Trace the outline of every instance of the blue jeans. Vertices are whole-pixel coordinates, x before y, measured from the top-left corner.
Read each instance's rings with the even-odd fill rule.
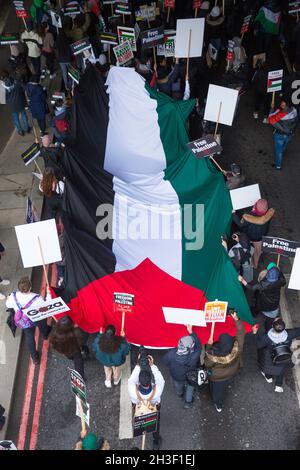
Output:
[[[275,166],[279,168],[281,168],[282,164],[283,155],[286,149],[287,145],[291,139],[291,135],[280,134],[276,132],[274,134],[275,154]]]
[[[193,399],[194,387],[185,382],[181,382],[173,380],[174,382],[175,389],[176,393],[178,396],[182,396],[185,391],[185,401],[189,403],[191,403]]]
[[[17,112],[13,112],[12,114],[15,126],[20,133],[23,129],[22,129],[19,117],[19,113]],[[24,128],[25,132],[27,132],[29,128],[28,122],[25,110],[23,110],[20,112]]]

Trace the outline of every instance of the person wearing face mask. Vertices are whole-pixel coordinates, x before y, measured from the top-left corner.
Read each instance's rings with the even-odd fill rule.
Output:
[[[292,352],[290,348],[293,339],[300,337],[300,328],[286,329],[285,327],[285,323],[281,318],[277,318],[273,321],[271,329],[264,333],[256,335],[256,343],[258,355],[258,363],[261,373],[268,383],[272,383],[274,377],[275,383],[275,392],[279,393],[283,393],[283,383],[284,377],[289,370],[293,368],[295,364],[292,358]],[[255,326],[253,332],[256,334],[258,330],[258,326]]]

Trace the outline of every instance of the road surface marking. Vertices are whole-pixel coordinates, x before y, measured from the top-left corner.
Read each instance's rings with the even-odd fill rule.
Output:
[[[119,432],[119,439],[129,439],[133,437],[132,424],[132,407],[131,402],[128,391],[128,380],[131,374],[130,357],[130,352],[127,357],[126,361],[122,369],[122,374],[120,392],[120,409]]]
[[[1,338],[0,340],[0,365],[6,365],[6,347],[5,343]]]

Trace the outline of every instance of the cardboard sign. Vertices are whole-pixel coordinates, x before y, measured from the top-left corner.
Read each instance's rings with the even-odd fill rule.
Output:
[[[63,100],[64,102],[65,98],[65,93],[63,92],[56,92],[52,94],[51,104],[53,105],[59,100]]]
[[[141,21],[149,19],[149,21],[155,21],[156,17],[156,3],[154,2],[152,2],[150,6],[146,5],[142,5],[137,9],[135,11],[136,21]]]
[[[115,292],[114,295],[114,311],[125,312],[125,313],[134,311],[133,310],[134,304],[134,297],[136,297],[132,294],[124,293],[119,293]]]
[[[204,312],[200,310],[192,309],[177,308],[169,307],[162,307],[166,323],[188,325],[188,324],[196,326],[205,327],[206,325]]]
[[[205,23],[205,18],[196,18],[192,19],[177,19],[176,35],[175,58],[187,58],[189,53],[189,58],[196,57],[202,57],[203,40]],[[189,36],[191,30],[190,54],[189,51]]]
[[[263,252],[267,252],[271,253],[278,254],[288,257],[295,257],[297,249],[300,248],[300,242],[291,241],[281,238],[266,236],[262,237],[262,248]]]
[[[86,38],[84,38],[71,44],[70,46],[72,54],[75,56],[82,53],[86,50],[91,48],[91,45],[88,39]]]
[[[122,26],[117,26],[118,37],[119,39],[119,44],[123,44],[125,41],[129,41],[132,51],[137,51],[136,39],[135,32],[135,28],[124,27]]]
[[[134,57],[129,41],[125,41],[124,43],[114,47],[113,49],[117,62],[118,65],[124,65]]]
[[[56,315],[64,313],[70,310],[70,309],[65,303],[62,298],[58,297],[44,302],[38,309],[34,308],[34,304],[29,308],[24,310],[24,312],[28,317],[31,321],[36,322],[47,318]]]
[[[76,417],[77,415],[80,419],[81,418],[80,407],[80,401],[81,403],[82,409],[85,423],[86,423],[89,428],[90,424],[90,406],[87,402],[83,402],[76,394]]]
[[[228,302],[220,301],[216,301],[212,302],[207,302],[205,305],[205,320],[207,323],[212,322],[225,322],[228,305]]]
[[[62,28],[62,21],[60,15],[53,11],[50,11],[51,18],[52,24],[54,27],[58,28]]]
[[[253,206],[261,197],[259,186],[258,184],[248,186],[232,190],[230,190],[230,194],[232,205],[234,210],[242,209]]]
[[[217,122],[219,117],[219,123],[231,126],[234,118],[235,112],[238,96],[238,90],[234,90],[229,88],[210,84],[209,87],[204,117],[204,120],[215,122]],[[220,115],[219,116],[220,105],[222,102]],[[177,38],[176,41],[177,44]]]
[[[165,8],[168,8],[175,9],[175,0],[164,0],[164,4]]]
[[[129,4],[125,2],[118,2],[116,5],[115,12],[123,15],[131,15],[131,8],[130,4]]]
[[[228,44],[226,60],[228,61],[232,61],[234,58],[234,48],[235,42],[232,40],[228,40]]]
[[[262,63],[266,62],[266,53],[259,53],[261,54],[257,54],[253,56],[253,67],[255,70],[256,66],[257,68],[258,62]]]
[[[28,13],[24,10],[16,10],[16,15],[18,18],[22,18],[26,19],[30,17],[29,16]]]
[[[105,44],[118,45],[118,35],[114,33],[108,32],[102,32],[104,33],[100,33],[100,40],[102,44]]]
[[[193,4],[192,6],[194,10],[196,9],[200,9],[202,2],[202,0],[193,0]]]
[[[78,70],[70,64],[68,64],[67,68],[68,72],[68,76],[70,76],[70,77],[75,83],[79,84],[80,77],[80,73],[79,70]]]
[[[300,1],[289,1],[288,12],[289,14],[293,14],[299,12],[300,12]]]
[[[174,30],[165,30],[164,33],[164,45],[165,57],[175,57],[175,51],[176,35],[176,31]]]
[[[296,251],[296,254],[293,265],[290,279],[288,288],[291,289],[293,289],[300,290],[300,249],[299,247]]]
[[[199,158],[208,157],[222,151],[221,147],[216,140],[212,135],[208,135],[206,136],[201,138],[187,144],[188,147],[199,160]]]
[[[51,264],[62,260],[55,219],[49,219],[49,220],[37,222],[33,224],[28,224],[16,226],[15,227],[16,234],[22,259],[24,268],[37,266],[41,266],[43,262],[39,246],[38,237],[39,237],[43,253],[45,264]]]
[[[154,47],[160,44],[164,43],[164,30],[163,26],[161,26],[157,28],[154,28],[144,31],[141,32],[140,36],[142,49],[144,50],[148,48]]]
[[[152,433],[156,431],[157,430],[158,416],[158,411],[154,411],[138,415],[134,415],[133,422],[133,437],[141,436],[144,433]]]
[[[249,15],[245,17],[243,23],[241,30],[241,35],[247,33],[249,29],[249,26],[252,16],[253,15]]]
[[[68,2],[68,3],[63,10],[65,16],[73,16],[78,15],[82,13],[80,7],[80,6],[77,1],[73,1],[75,2]]]
[[[283,71],[283,69],[280,70],[268,72],[268,79],[267,92],[272,92],[281,91],[282,87]]]
[[[76,370],[70,369],[71,388],[73,393],[84,403],[86,403],[86,386],[84,381],[82,377]]]
[[[36,143],[33,143],[21,156],[21,157],[25,166],[29,165],[32,162],[39,156],[41,152],[40,145]]]
[[[18,44],[19,40],[18,35],[16,34],[9,33],[5,33],[1,35],[0,36],[0,45],[7,45],[14,44]]]

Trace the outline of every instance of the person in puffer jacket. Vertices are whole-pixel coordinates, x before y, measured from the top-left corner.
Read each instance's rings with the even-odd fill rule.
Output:
[[[290,98],[286,98],[281,101],[280,108],[275,111],[271,108],[271,114],[269,115],[268,122],[273,126],[274,130],[275,159],[275,162],[272,166],[276,168],[277,170],[281,170],[282,164],[283,156],[286,150],[287,146],[291,139],[295,131],[298,121],[298,116],[296,108],[292,104]]]
[[[245,336],[245,332],[243,324],[235,312],[232,315],[236,325],[236,336],[235,338],[226,333],[220,335],[218,343],[213,344],[213,341],[209,339],[206,348],[206,354],[204,364],[209,370],[208,378],[213,402],[217,411],[221,412],[222,410],[226,389],[230,379],[236,375],[242,365],[242,355]]]
[[[252,264],[255,269],[258,267],[258,263],[262,252],[262,237],[268,235],[269,225],[271,220],[275,214],[275,210],[272,208],[268,208],[268,204],[267,200],[263,199],[259,199],[255,204],[252,209],[250,213],[244,213],[241,219],[237,214],[233,213],[233,222],[236,224],[240,231],[245,232],[254,247],[254,252],[252,258]]]

